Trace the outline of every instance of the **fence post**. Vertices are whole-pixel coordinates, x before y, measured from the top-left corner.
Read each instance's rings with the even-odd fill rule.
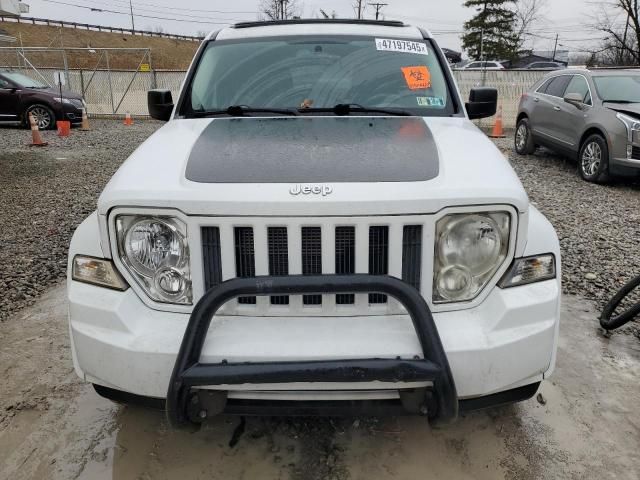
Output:
[[[148,60],[152,73],[152,83],[151,88],[156,90],[157,86],[157,76],[156,71],[153,67],[151,56],[151,51],[149,48],[148,53]]]
[[[68,86],[69,89],[71,89],[70,78],[68,63],[67,54],[66,49],[62,51],[63,55],[63,62],[65,74],[66,82]]]
[[[84,80],[83,71],[81,68],[79,71],[81,89],[81,93],[83,98],[85,97],[85,87]]]
[[[113,91],[111,73],[109,61],[109,54],[108,50],[104,52],[106,53],[106,59],[107,71],[109,88],[111,105],[112,109],[112,113],[115,114],[115,108],[114,104]]]

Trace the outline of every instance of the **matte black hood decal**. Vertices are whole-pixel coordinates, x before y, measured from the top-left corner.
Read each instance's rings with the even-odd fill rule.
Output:
[[[311,183],[334,182],[401,182],[424,181],[437,177],[439,172],[439,159],[433,135],[422,118],[414,117],[350,117],[275,118],[250,118],[214,119],[195,142],[188,160],[185,176],[189,180],[202,183]]]

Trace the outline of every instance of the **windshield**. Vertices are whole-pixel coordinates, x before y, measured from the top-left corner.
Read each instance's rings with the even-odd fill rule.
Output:
[[[233,105],[243,105],[258,108],[306,109],[331,108],[338,104],[351,104],[369,108],[399,108],[421,116],[449,116],[455,111],[442,68],[430,42],[351,36],[292,36],[236,41],[213,41],[206,47],[186,95],[182,113],[188,115],[197,112],[221,110]]]
[[[640,103],[640,74],[631,74],[629,75],[601,76],[594,76],[593,79],[600,97],[603,101],[627,103]]]
[[[48,86],[29,77],[20,73],[14,72],[2,72],[3,76],[19,86],[23,88],[47,88]]]

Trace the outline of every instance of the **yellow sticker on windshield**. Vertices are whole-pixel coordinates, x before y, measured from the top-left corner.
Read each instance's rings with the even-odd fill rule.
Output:
[[[410,90],[427,89],[431,87],[431,76],[428,67],[424,66],[411,66],[409,67],[401,67],[406,83]]]

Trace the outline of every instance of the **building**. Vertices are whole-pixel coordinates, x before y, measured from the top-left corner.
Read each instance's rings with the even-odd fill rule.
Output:
[[[0,16],[19,16],[22,14],[29,13],[29,6],[20,0],[0,0]]]

